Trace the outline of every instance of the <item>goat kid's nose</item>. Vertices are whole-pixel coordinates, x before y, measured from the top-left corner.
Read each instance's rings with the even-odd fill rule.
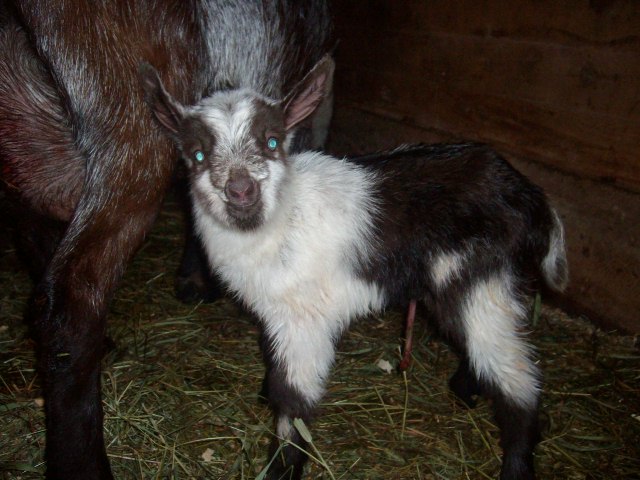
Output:
[[[252,205],[258,200],[259,187],[256,181],[246,175],[228,180],[225,186],[225,193],[230,203],[236,206],[244,207]]]

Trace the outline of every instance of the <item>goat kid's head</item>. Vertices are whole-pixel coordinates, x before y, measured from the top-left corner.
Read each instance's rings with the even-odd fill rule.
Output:
[[[191,190],[195,202],[216,220],[228,227],[250,230],[262,225],[276,209],[279,191],[287,173],[287,155],[296,127],[310,118],[330,90],[334,67],[334,61],[328,55],[322,58],[305,77],[283,100],[273,100],[248,89],[220,91],[192,106],[184,106],[174,99],[165,89],[155,69],[147,64],[141,65],[140,70],[147,101],[156,119],[168,135],[176,144],[190,171]]]

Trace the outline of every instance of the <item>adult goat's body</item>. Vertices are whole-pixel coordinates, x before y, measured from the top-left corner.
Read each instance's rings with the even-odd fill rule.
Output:
[[[103,442],[100,373],[108,302],[130,257],[141,243],[157,213],[175,163],[173,145],[157,132],[144,103],[137,70],[142,60],[155,64],[172,90],[183,92],[182,101],[193,102],[217,89],[247,86],[274,96],[291,87],[327,49],[328,15],[324,2],[182,0],[89,2],[15,0],[0,5],[0,155],[2,183],[18,212],[15,217],[18,242],[37,285],[30,303],[29,317],[37,348],[37,360],[44,391],[47,433],[46,452],[47,478],[74,479],[112,478]],[[296,139],[302,146],[309,143],[309,132],[304,132]]]

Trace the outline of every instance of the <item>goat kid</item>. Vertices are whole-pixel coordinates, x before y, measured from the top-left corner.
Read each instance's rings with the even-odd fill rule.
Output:
[[[45,401],[47,479],[112,479],[103,439],[100,379],[108,303],[127,264],[148,231],[158,211],[175,164],[175,146],[158,132],[143,98],[138,71],[140,61],[154,61],[168,87],[185,95],[180,101],[195,103],[206,93],[225,88],[249,87],[265,95],[278,96],[295,86],[328,49],[330,26],[328,8],[324,0],[247,0],[232,2],[220,0],[115,0],[104,2],[49,0],[13,0],[0,2],[0,182],[16,210],[14,228],[36,284],[28,316],[36,346],[37,360]],[[290,143],[294,149],[321,142],[329,115],[317,115],[300,126]],[[330,102],[323,107],[328,114]]]
[[[562,224],[540,190],[488,147],[476,144],[404,146],[392,151],[346,160],[311,152],[290,156],[285,153],[291,130],[320,104],[334,67],[330,58],[323,58],[284,100],[270,99],[249,90],[217,93],[191,107],[181,105],[168,94],[151,68],[142,69],[148,101],[158,121],[176,143],[189,168],[196,224],[213,268],[244,303],[256,313],[263,327],[270,404],[275,414],[277,434],[284,443],[274,440],[271,453],[279,452],[270,467],[269,478],[301,478],[306,455],[300,450],[306,445],[291,421],[298,417],[308,423],[323,393],[334,357],[336,343],[353,318],[419,299],[444,338],[451,344],[462,360],[449,385],[469,406],[477,394],[492,398],[503,449],[502,479],[534,479],[533,451],[539,437],[537,417],[540,394],[540,375],[522,331],[526,313],[525,293],[542,281],[555,290],[563,290],[568,277]]]

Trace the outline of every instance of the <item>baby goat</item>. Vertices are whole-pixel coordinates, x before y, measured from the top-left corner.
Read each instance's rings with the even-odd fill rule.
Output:
[[[469,405],[474,395],[483,394],[492,399],[503,446],[502,479],[533,479],[533,451],[538,439],[537,415],[540,395],[540,376],[521,328],[527,312],[525,293],[542,281],[555,290],[563,290],[568,278],[562,224],[541,190],[489,148],[478,144],[404,146],[392,151],[346,160],[310,152],[289,156],[285,154],[291,128],[309,117],[321,100],[334,68],[332,60],[326,56],[282,102],[246,90],[217,93],[190,108],[179,104],[168,94],[150,66],[142,69],[147,99],[160,123],[176,143],[189,167],[197,228],[205,244],[212,268],[259,318],[263,328],[269,400],[276,417],[277,435],[286,441],[270,467],[269,478],[300,478],[306,457],[300,449],[305,443],[291,421],[298,417],[308,422],[321,397],[334,359],[336,342],[353,319],[395,304],[405,306],[414,298],[422,301],[428,316],[462,359],[449,385]],[[275,439],[273,453],[280,443]]]

